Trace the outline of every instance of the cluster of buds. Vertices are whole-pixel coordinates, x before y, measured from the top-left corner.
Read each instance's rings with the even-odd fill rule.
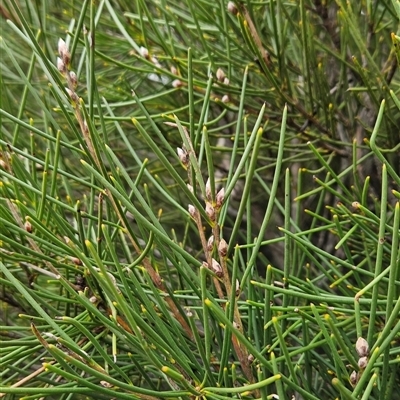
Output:
[[[140,56],[149,61],[159,70],[163,69],[163,67],[160,63],[156,56],[152,56],[147,48],[146,48],[142,46],[139,48],[139,52]],[[169,81],[167,77],[165,76],[161,76],[161,78],[156,74],[152,73],[148,75],[149,79],[159,82],[168,83]],[[179,79],[174,79],[171,83],[171,85],[175,88],[181,87],[183,84],[181,80]],[[171,68],[171,73],[174,75],[178,75],[178,73],[177,69],[173,66]]]
[[[60,57],[58,62],[57,65],[66,69],[68,68],[71,60],[71,56],[64,40],[60,38],[58,42],[58,51],[59,57]],[[60,69],[59,67],[60,72],[62,72]]]
[[[141,46],[139,50],[140,55],[147,60],[151,61],[157,68],[161,69],[162,67],[158,60],[155,56],[151,56],[147,48]]]
[[[221,83],[225,85],[229,85],[230,82],[229,81],[228,77],[226,77],[225,73],[221,68],[217,68],[219,69],[216,72],[216,77],[219,83]],[[228,95],[226,93],[221,99],[222,102],[224,103],[228,103],[229,101],[230,100]]]
[[[224,201],[225,195],[225,190],[226,189],[222,188],[216,193],[215,198],[215,209],[218,210],[222,207]],[[208,178],[205,186],[206,196],[206,201],[208,202],[212,202],[213,198],[212,197],[211,185],[210,178]]]
[[[218,68],[217,72],[216,73],[216,77],[219,82],[225,84],[225,85],[229,85],[230,82],[229,81],[228,76],[227,78],[224,72],[221,68]]]
[[[59,71],[67,80],[68,87],[65,89],[71,99],[76,103],[79,99],[74,90],[77,87],[78,81],[76,73],[73,71],[69,71],[70,62],[71,60],[71,56],[67,46],[64,40],[60,38],[58,42],[58,52],[59,56],[57,59],[57,68]]]
[[[225,193],[224,188],[220,189],[216,194],[215,203],[213,203],[211,194],[211,190],[208,184],[206,184],[206,202],[205,211],[207,215],[212,222],[216,222],[216,216],[217,212],[221,209],[224,199]]]
[[[216,222],[217,211],[219,211],[222,206],[224,199],[225,193],[223,188],[217,192],[215,204],[212,203],[211,193],[207,187],[209,186],[206,184],[206,197],[207,197],[205,206],[205,210],[206,214],[210,220],[214,223]],[[198,216],[198,211],[191,203],[188,207],[188,211],[192,218],[196,220]],[[182,151],[180,158],[182,163],[186,170],[188,162],[186,164],[186,156],[183,152],[182,149],[178,149],[178,154]],[[190,185],[191,192],[193,193],[193,189]],[[213,243],[208,245],[213,246]]]
[[[206,200],[205,211],[210,220],[214,222],[216,221],[216,217],[217,211],[219,211],[223,204],[225,196],[225,192],[224,188],[220,189],[215,195],[215,203],[213,200],[210,178],[208,178],[205,187],[205,192]],[[190,159],[188,151],[184,148],[177,147],[177,153],[181,163],[184,168],[188,169],[190,163]],[[191,216],[196,219],[198,211],[193,205],[189,205],[188,209]],[[193,187],[188,184],[189,189],[193,194]]]
[[[363,371],[366,367],[368,363],[369,350],[369,346],[367,341],[363,338],[359,337],[356,343],[356,350],[359,357],[358,363],[359,371],[353,371],[349,379],[352,386],[355,386],[359,380],[361,375]]]
[[[183,85],[182,81],[178,78],[176,79],[174,79],[171,84],[175,88],[181,87]],[[173,66],[171,66],[170,70],[172,74],[178,76],[178,70]]]

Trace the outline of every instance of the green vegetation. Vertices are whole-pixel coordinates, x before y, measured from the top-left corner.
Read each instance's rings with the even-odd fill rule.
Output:
[[[5,0],[1,3],[0,206],[0,340],[0,397],[7,399],[208,399],[400,400],[400,249],[400,93],[398,68],[400,60],[400,1],[284,1],[167,0],[27,1]]]

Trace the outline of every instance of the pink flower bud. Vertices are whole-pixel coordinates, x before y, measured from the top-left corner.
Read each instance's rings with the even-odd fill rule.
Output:
[[[210,237],[207,242],[207,249],[208,251],[212,251],[213,250],[214,242],[214,237],[213,235],[211,236]]]
[[[64,54],[69,51],[68,50],[66,43],[63,39],[59,38],[58,45],[58,52],[61,58],[63,58]]]
[[[227,8],[228,12],[234,15],[237,15],[238,11],[238,10],[234,2],[233,1],[229,1],[227,5]]]
[[[228,78],[226,77],[225,77],[223,82],[225,85],[229,85],[230,82]]]
[[[216,197],[216,206],[218,210],[223,204],[225,196],[225,191],[223,187],[217,194]]]
[[[359,356],[360,357],[364,357],[368,356],[369,352],[369,347],[368,343],[364,338],[360,337],[359,337],[356,343],[356,350]]]
[[[25,221],[24,227],[27,232],[30,233],[31,233],[33,229],[32,230],[32,226],[30,222],[29,221]]]
[[[211,201],[212,197],[211,188],[210,178],[208,178],[205,186],[206,194],[206,196],[207,200]]]
[[[187,308],[186,311],[186,316],[189,318],[193,317],[193,313],[190,308]]]
[[[207,202],[206,201],[206,206],[205,211],[207,215],[210,219],[211,221],[215,221],[215,210],[211,203]]]
[[[218,277],[222,277],[223,273],[223,271],[221,266],[213,257],[212,262],[212,266],[211,266],[213,271]]]
[[[149,57],[149,53],[148,49],[144,47],[140,47],[139,52],[140,54],[143,58],[148,59]]]
[[[189,215],[190,213],[191,217],[195,219],[197,215],[197,210],[193,205],[189,204],[188,207]]]
[[[161,69],[162,67],[157,58],[155,57],[151,57],[151,60],[156,67]]]
[[[61,59],[65,65],[66,66],[68,66],[70,62],[70,57],[71,57],[66,44],[64,40],[60,38],[58,42],[58,52]]]
[[[66,67],[64,63],[61,58],[57,57],[57,69],[63,74],[65,74],[66,70]]]
[[[220,241],[218,248],[219,255],[222,257],[226,257],[228,249],[228,245],[226,241],[222,238]]]
[[[189,165],[189,155],[187,151],[183,149],[178,147],[177,149],[177,153],[180,160],[182,164],[185,168]]]
[[[82,265],[82,262],[79,258],[75,257],[71,257],[71,261],[76,265]]]
[[[171,84],[173,86],[171,87],[177,88],[181,87],[183,84],[181,80],[180,79],[177,79],[173,80]]]
[[[78,102],[79,100],[79,99],[76,93],[69,89],[70,88],[65,88],[65,89],[69,96],[74,102]]]
[[[223,82],[225,78],[225,74],[223,70],[220,68],[219,67],[216,73],[216,78],[219,80],[217,81]]]
[[[365,369],[368,363],[368,358],[366,357],[361,357],[358,361],[358,365],[362,370]]]
[[[357,371],[353,371],[350,376],[349,379],[350,383],[353,387],[356,386],[357,383],[359,379],[359,373],[358,375]]]
[[[70,71],[69,75],[70,75],[71,82],[73,86],[73,88],[76,88],[77,86],[78,81],[77,80],[77,76],[75,72],[74,71]]]
[[[230,100],[228,95],[224,95],[221,99],[221,102],[224,103],[228,103]]]

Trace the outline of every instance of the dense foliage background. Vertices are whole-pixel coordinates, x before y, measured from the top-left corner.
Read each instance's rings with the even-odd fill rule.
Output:
[[[1,3],[0,190],[1,370],[0,393],[8,399],[167,399],[399,399],[400,263],[399,237],[400,159],[399,38],[400,1],[245,1],[173,0],[27,1],[5,0]]]

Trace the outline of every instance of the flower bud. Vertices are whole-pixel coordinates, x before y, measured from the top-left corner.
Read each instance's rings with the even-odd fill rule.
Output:
[[[233,1],[229,1],[227,5],[227,8],[228,12],[234,15],[237,15],[238,11],[238,10],[234,2]]]
[[[356,386],[357,383],[359,379],[359,375],[357,371],[353,371],[350,376],[349,379],[350,383],[353,387]]]
[[[178,73],[178,71],[176,67],[175,66],[171,66],[170,69],[170,70],[173,75],[177,75]]]
[[[218,246],[218,252],[221,257],[226,257],[228,249],[228,245],[226,241],[222,238]]]
[[[211,221],[215,221],[215,210],[211,203],[207,202],[206,201],[206,206],[205,211],[207,215],[210,219]]]
[[[58,69],[60,73],[65,74],[66,70],[66,67],[63,61],[60,57],[57,57],[57,69]]]
[[[361,357],[358,361],[358,365],[361,370],[365,369],[368,363],[368,358],[366,357]]]
[[[183,84],[181,80],[180,79],[177,79],[173,80],[171,84],[173,86],[171,87],[177,88],[181,87]]]
[[[230,101],[229,96],[225,94],[221,99],[221,102],[224,103],[228,103]]]
[[[65,53],[68,52],[68,47],[67,49],[66,42],[61,38],[59,38],[58,43],[58,52],[61,58],[62,58]]]
[[[213,250],[214,242],[214,237],[213,235],[211,236],[210,237],[207,242],[207,249],[208,251],[212,251]]]
[[[212,262],[212,266],[211,266],[213,271],[218,277],[222,277],[223,273],[223,271],[221,266],[213,257]]]
[[[248,360],[249,362],[253,362],[255,358],[254,355],[250,354],[248,356]]]
[[[30,233],[31,233],[33,229],[32,230],[32,226],[30,222],[29,221],[25,221],[24,227],[27,232]]]
[[[194,193],[194,190],[192,185],[188,184],[187,183],[187,187],[191,193]]]
[[[226,77],[225,77],[223,82],[225,85],[229,85],[230,82],[228,78]]]
[[[152,62],[156,67],[161,69],[162,67],[157,58],[155,57],[151,57],[151,60]]]
[[[76,88],[77,86],[78,81],[77,80],[77,76],[75,72],[74,71],[70,71],[69,76],[70,74],[70,78],[73,88]]]
[[[205,186],[206,195],[206,199],[210,201],[211,201],[212,197],[211,188],[210,178],[208,178]]]
[[[65,65],[66,66],[68,66],[70,62],[70,57],[71,57],[66,44],[64,40],[60,38],[58,42],[58,52],[61,59]]]
[[[189,155],[187,151],[183,149],[178,147],[177,149],[177,153],[180,160],[182,164],[186,169],[189,164]]]
[[[369,347],[368,343],[364,338],[360,337],[359,337],[356,343],[356,350],[359,356],[360,357],[364,357],[368,356],[369,352]]]
[[[81,260],[77,257],[70,257],[70,260],[76,265],[82,265],[82,260]]]
[[[225,75],[224,71],[220,68],[219,67],[216,73],[216,78],[219,80],[217,81],[223,82],[226,76]]]
[[[225,191],[223,187],[217,194],[216,197],[216,206],[218,210],[222,205],[224,201],[225,195]]]
[[[70,88],[65,88],[66,91],[71,99],[72,100],[77,103],[79,100],[79,98],[76,93],[69,89]]]
[[[239,296],[240,292],[240,283],[238,279],[236,279],[235,294],[237,296]]]
[[[191,217],[195,219],[197,215],[197,210],[193,205],[189,204],[188,207],[189,215],[190,213]]]
[[[193,317],[193,313],[189,307],[185,307],[186,315],[188,318],[189,318]]]
[[[142,46],[141,46],[139,50],[140,55],[144,58],[147,59],[149,58],[149,53],[148,49]]]

